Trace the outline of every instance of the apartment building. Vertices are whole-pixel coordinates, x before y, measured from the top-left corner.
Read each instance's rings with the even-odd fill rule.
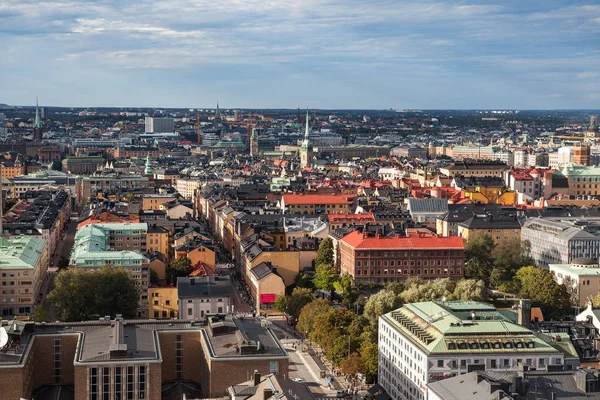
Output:
[[[284,194],[280,201],[280,207],[283,213],[302,214],[331,214],[336,213],[343,214],[347,214],[351,212],[355,197],[350,195],[322,194]]]
[[[418,276],[424,279],[449,278],[461,278],[464,274],[464,245],[461,237],[440,237],[436,235],[419,232],[411,233],[407,236],[385,236],[375,235],[365,232],[353,231],[339,240],[340,268],[342,274],[347,273],[353,276],[357,282],[366,283],[376,283],[401,282],[412,276]]]
[[[515,323],[491,305],[477,302],[432,302],[410,303],[379,318],[379,351],[378,382],[393,399],[406,400],[428,400],[427,384],[465,373],[479,370],[499,372],[515,370],[519,364],[539,368],[549,366],[563,369],[565,356],[562,352],[537,336],[526,327]],[[529,321],[531,310],[529,300],[521,300],[518,321]]]
[[[70,264],[72,268],[86,268],[92,272],[108,264],[124,268],[131,276],[140,292],[140,301],[138,307],[138,317],[147,318],[148,310],[149,260],[144,254],[146,252],[147,224],[143,223],[104,223],[100,224],[88,224],[77,231],[73,251],[71,255]]]
[[[599,187],[600,181],[600,166],[593,166],[577,165],[572,163],[568,163],[561,170],[562,174],[567,178],[569,185],[569,195],[576,197],[591,195],[599,195],[600,191]]]
[[[177,280],[177,293],[179,308],[179,314],[181,319],[192,320],[204,320],[210,314],[219,314],[232,312],[233,303],[232,294],[232,283],[228,277],[213,276],[213,277],[206,276],[204,277],[179,277]]]
[[[27,315],[31,313],[40,295],[41,287],[46,277],[48,262],[47,242],[37,237],[31,236],[18,236],[11,240],[0,238],[0,317],[20,315]]]

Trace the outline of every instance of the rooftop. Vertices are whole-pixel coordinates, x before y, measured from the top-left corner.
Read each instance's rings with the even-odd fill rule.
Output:
[[[448,249],[464,249],[464,243],[461,237],[442,237],[435,235],[426,235],[418,233],[407,236],[368,236],[356,230],[345,236],[341,240],[356,249]]]

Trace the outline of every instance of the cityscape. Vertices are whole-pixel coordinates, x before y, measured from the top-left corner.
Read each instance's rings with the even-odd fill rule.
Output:
[[[409,0],[360,2],[348,0],[255,1],[151,0],[57,1],[4,0],[0,2],[0,296],[0,400],[305,400],[328,399],[379,400],[540,400],[600,398],[600,5],[588,1],[472,2],[445,0],[435,3]]]

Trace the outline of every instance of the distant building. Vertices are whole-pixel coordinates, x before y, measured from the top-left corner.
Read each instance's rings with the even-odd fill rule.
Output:
[[[165,118],[149,117],[145,117],[145,133],[173,133],[174,129],[174,118]]]
[[[98,170],[98,168],[104,165],[105,161],[103,157],[98,156],[96,157],[68,157],[62,161],[62,168],[63,172],[67,173],[76,174],[92,174]]]
[[[580,306],[585,306],[591,298],[597,296],[600,285],[600,269],[597,260],[589,258],[582,257],[573,259],[570,264],[549,264],[549,269],[554,275],[559,285],[565,285],[570,294],[572,299]]]
[[[313,147],[310,141],[309,125],[310,121],[308,114],[308,110],[307,109],[305,134],[304,139],[301,146],[300,155],[301,160],[300,167],[303,168],[311,167],[312,160],[313,156]]]
[[[568,179],[569,185],[569,195],[577,197],[585,195],[600,195],[600,189],[598,186],[600,182],[600,166],[591,166],[577,165],[570,163],[564,166],[561,171],[564,176]]]
[[[41,162],[50,162],[61,159],[61,151],[59,147],[57,146],[44,146],[46,147],[42,147],[38,148],[38,157]]]
[[[329,194],[284,194],[280,201],[280,208],[284,213],[301,214],[330,214],[334,213],[347,214],[351,211],[355,196]]]
[[[439,168],[441,173],[449,177],[453,177],[458,175],[466,178],[471,177],[502,177],[504,172],[510,168],[506,164],[497,162],[496,163],[490,162],[475,162],[465,161],[460,163],[454,163],[446,167]]]

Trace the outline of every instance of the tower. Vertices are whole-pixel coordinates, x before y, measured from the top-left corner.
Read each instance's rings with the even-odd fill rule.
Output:
[[[42,131],[42,124],[39,111],[39,109],[38,100],[36,96],[36,111],[34,123],[33,136],[33,140],[39,140],[41,141],[43,136]]]
[[[258,133],[256,128],[252,128],[252,133],[250,139],[250,156],[254,158],[259,156],[258,155]]]
[[[153,170],[151,164],[151,162],[149,154],[148,153],[146,160],[145,166],[144,175],[151,175],[153,174]]]
[[[301,168],[310,167],[311,163],[313,150],[312,146],[310,142],[309,133],[309,124],[310,118],[307,109],[306,116],[306,126],[304,139],[301,146],[300,157],[301,155]]]

